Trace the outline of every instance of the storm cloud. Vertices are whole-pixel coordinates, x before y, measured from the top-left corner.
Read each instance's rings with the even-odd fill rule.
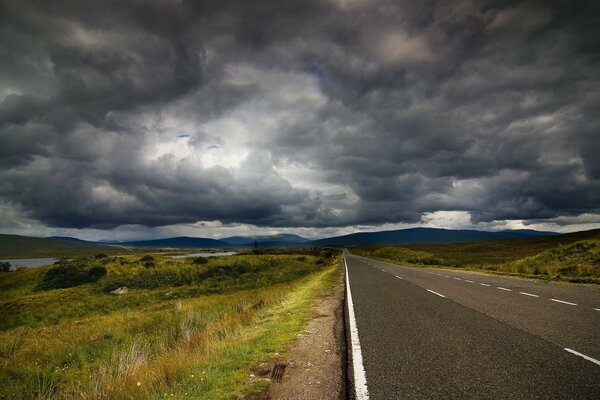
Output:
[[[591,1],[365,1],[361,0],[235,1],[2,1],[0,8],[0,211],[7,215],[19,214],[50,227],[107,229],[125,225],[156,227],[211,221],[267,227],[335,227],[423,222],[426,216],[439,211],[466,212],[474,223],[510,220],[568,222],[600,214],[600,5]]]

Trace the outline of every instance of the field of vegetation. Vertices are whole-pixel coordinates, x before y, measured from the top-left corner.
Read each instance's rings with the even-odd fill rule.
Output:
[[[414,244],[399,246],[360,247],[351,250],[355,253],[394,263],[401,263],[411,265],[466,269],[501,274],[522,276],[542,279],[561,280],[580,283],[600,283],[600,230],[540,238],[516,239],[439,244]]]
[[[264,380],[249,381],[248,376],[259,363],[277,358],[311,317],[311,304],[316,297],[324,295],[341,272],[340,260],[327,254],[303,255],[247,255],[176,260],[159,256],[111,256],[101,255],[59,261],[53,266],[0,274],[0,399],[236,399],[252,396],[269,384]],[[127,287],[126,293],[116,294],[110,292]]]

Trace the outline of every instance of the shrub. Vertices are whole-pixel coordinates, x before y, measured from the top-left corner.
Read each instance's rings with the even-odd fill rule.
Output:
[[[140,260],[140,262],[146,262],[153,261],[156,259],[151,255],[147,255],[143,256]]]
[[[204,257],[197,257],[193,259],[192,263],[195,264],[204,264],[208,263],[208,260]]]
[[[97,281],[102,277],[107,274],[107,270],[104,266],[98,265],[94,265],[88,266],[84,260],[76,259],[71,261],[64,261],[55,263],[44,275],[42,280],[36,288],[38,290],[46,290],[72,287],[87,283],[92,283]]]
[[[155,268],[155,266],[156,266],[154,262],[148,261],[149,262],[145,262],[144,265],[145,268]]]
[[[300,256],[296,258],[296,261],[302,262],[306,261],[306,257],[304,256]]]
[[[104,259],[108,257],[106,254],[102,253],[95,255],[95,259]]]
[[[9,262],[3,261],[1,262],[0,263],[0,272],[10,272],[11,270],[11,265]]]

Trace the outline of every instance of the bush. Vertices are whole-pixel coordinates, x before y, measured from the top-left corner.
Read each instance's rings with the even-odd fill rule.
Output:
[[[106,254],[102,253],[95,255],[95,259],[104,259],[108,257]]]
[[[208,262],[207,258],[203,257],[197,257],[193,259],[192,263],[195,264],[207,264]]]
[[[3,261],[1,262],[0,263],[0,272],[10,272],[11,270],[11,265],[9,262]]]
[[[147,255],[143,256],[140,260],[140,262],[144,262],[155,261],[155,258],[153,256],[149,255]]]
[[[55,263],[44,275],[42,280],[36,288],[38,290],[47,290],[72,287],[87,283],[94,283],[107,274],[107,270],[104,266],[98,265],[88,266],[84,260],[78,259],[70,261],[64,261]]]
[[[154,262],[152,262],[148,261],[150,262],[145,262],[144,265],[145,268],[155,268],[155,266],[156,266]]]

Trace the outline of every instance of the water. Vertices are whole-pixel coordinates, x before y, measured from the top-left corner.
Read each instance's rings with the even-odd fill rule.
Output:
[[[196,253],[181,255],[174,256],[170,256],[171,258],[176,259],[195,257],[214,257],[225,256],[229,256],[237,254],[236,252],[221,252],[209,253],[205,252],[203,253]]]
[[[12,267],[23,266],[28,268],[32,268],[49,265],[53,264],[57,259],[55,258],[32,258],[30,259],[14,259],[0,260],[0,261],[9,262]]]

